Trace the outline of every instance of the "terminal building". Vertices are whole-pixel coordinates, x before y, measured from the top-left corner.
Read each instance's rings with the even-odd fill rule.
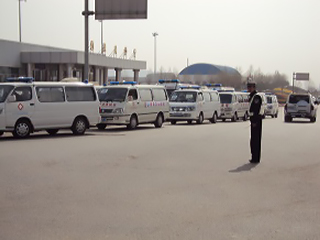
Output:
[[[59,48],[17,42],[0,39],[0,82],[4,81],[7,77],[15,77],[22,76],[33,77],[37,81],[59,81],[64,78],[77,78],[84,80],[83,74],[84,70],[84,52]],[[133,70],[134,80],[138,83],[140,70],[146,69],[146,62],[142,61],[125,59],[113,57],[108,57],[102,54],[90,53],[89,56],[89,80],[100,85],[108,83],[108,74],[109,70],[114,70],[116,80],[118,81],[122,80],[121,74],[122,70]]]

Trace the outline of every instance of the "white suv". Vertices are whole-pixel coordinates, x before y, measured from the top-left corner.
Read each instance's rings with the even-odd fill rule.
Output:
[[[316,122],[317,112],[317,102],[313,100],[312,95],[308,94],[301,94],[295,93],[297,94],[290,94],[288,97],[287,102],[285,106],[285,122],[291,122],[293,118],[306,118],[310,119],[311,122]]]

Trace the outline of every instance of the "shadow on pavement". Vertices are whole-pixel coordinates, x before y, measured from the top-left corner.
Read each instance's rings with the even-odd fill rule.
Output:
[[[256,167],[258,164],[247,163],[235,169],[231,170],[228,171],[232,173],[237,173],[245,171],[251,171],[251,169]]]

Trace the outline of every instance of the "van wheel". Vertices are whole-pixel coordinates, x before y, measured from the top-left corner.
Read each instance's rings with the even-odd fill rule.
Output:
[[[0,131],[0,136],[1,136],[5,133],[3,131]]]
[[[31,132],[31,124],[26,120],[21,120],[17,122],[14,128],[14,129],[13,133],[12,133],[14,137],[19,138],[24,138],[29,136]]]
[[[108,126],[105,124],[98,124],[96,125],[99,130],[103,130]]]
[[[292,120],[293,119],[289,116],[285,116],[285,122],[291,122]]]
[[[243,121],[247,121],[248,120],[248,116],[247,112],[246,112],[243,118]]]
[[[54,135],[60,130],[58,129],[48,129],[46,130],[49,135]]]
[[[310,120],[310,122],[314,123],[315,121],[316,123],[316,117],[312,117]]]
[[[203,112],[202,114],[201,112],[197,121],[197,124],[202,124],[204,120]]]
[[[138,122],[137,118],[135,115],[131,116],[130,121],[130,122],[127,126],[128,129],[132,130],[136,128],[137,128]]]
[[[232,120],[231,118],[232,122],[236,122],[238,118],[238,117],[236,112],[233,116]]]
[[[87,127],[87,123],[85,119],[82,117],[77,117],[74,122],[71,129],[74,135],[83,135],[86,131]]]
[[[174,125],[176,124],[176,121],[171,121],[171,124]]]
[[[217,121],[217,115],[218,114],[214,113],[212,118],[210,120],[211,123],[216,123]]]
[[[161,128],[163,124],[164,120],[162,114],[158,114],[158,115],[154,124],[156,128]]]

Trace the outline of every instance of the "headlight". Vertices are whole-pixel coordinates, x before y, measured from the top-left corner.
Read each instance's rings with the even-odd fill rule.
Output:
[[[189,111],[194,111],[195,109],[195,107],[187,107],[186,110]]]
[[[113,113],[123,113],[123,108],[117,108],[113,110]]]

